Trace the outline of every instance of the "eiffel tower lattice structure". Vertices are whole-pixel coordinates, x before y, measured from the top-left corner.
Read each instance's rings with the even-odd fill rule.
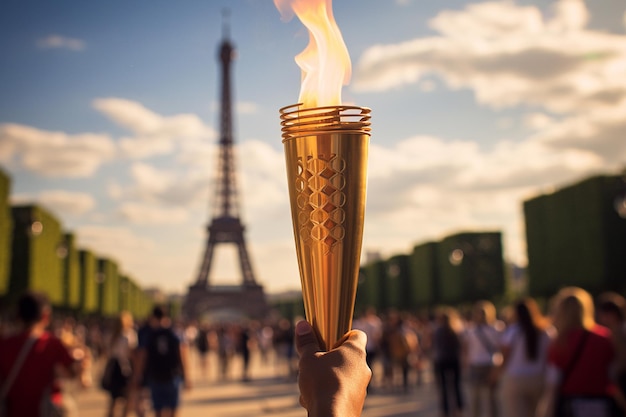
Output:
[[[234,56],[235,49],[225,32],[219,51],[222,78],[221,83],[221,104],[218,170],[216,181],[216,196],[213,216],[210,224],[207,228],[208,239],[197,277],[194,284],[190,286],[183,307],[183,312],[187,317],[196,319],[204,316],[237,315],[252,317],[263,317],[268,310],[262,286],[256,282],[244,237],[245,228],[240,218],[233,145],[233,132],[231,82],[231,66]],[[226,244],[237,245],[242,282],[240,286],[219,286],[211,285],[209,280],[216,247]]]

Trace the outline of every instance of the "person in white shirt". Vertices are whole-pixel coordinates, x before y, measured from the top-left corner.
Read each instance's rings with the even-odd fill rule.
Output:
[[[501,363],[500,336],[499,332],[494,326],[496,319],[495,305],[488,301],[480,301],[475,304],[473,311],[473,325],[469,326],[463,335],[464,361],[467,367],[470,392],[470,417],[477,417],[481,415],[482,404],[486,403],[487,416],[494,417],[498,416],[498,411],[494,373]]]
[[[373,365],[380,351],[380,347],[383,330],[383,321],[377,316],[376,311],[373,307],[369,307],[363,316],[354,321],[353,328],[354,329],[363,331],[367,335],[366,354],[366,361],[368,366],[373,370]]]
[[[535,301],[530,297],[516,302],[514,312],[514,321],[506,331],[502,338],[503,364],[501,368],[501,404],[504,417],[534,417],[544,389],[545,373],[547,366],[547,354],[549,346],[554,335],[554,331],[542,315]]]

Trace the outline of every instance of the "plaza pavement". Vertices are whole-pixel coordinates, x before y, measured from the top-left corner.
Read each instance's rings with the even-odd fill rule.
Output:
[[[205,376],[201,375],[198,358],[191,354],[192,381],[193,385],[191,389],[183,392],[181,406],[177,417],[252,417],[261,416],[284,417],[306,417],[306,412],[298,403],[298,392],[296,378],[288,375],[287,364],[279,363],[273,358],[263,360],[258,356],[253,356],[250,368],[250,380],[246,382],[241,381],[241,363],[239,359],[234,360],[231,371],[226,380],[218,377],[217,358],[213,355],[209,357],[209,373]],[[437,411],[437,393],[427,374],[421,387],[412,382],[408,393],[383,389],[376,375],[376,368],[371,391],[367,398],[362,417],[434,417],[439,415]],[[67,389],[72,393],[77,409],[76,415],[82,417],[105,417],[108,398],[106,394],[98,388],[80,389],[71,386]],[[94,381],[98,380],[101,364],[94,368]]]

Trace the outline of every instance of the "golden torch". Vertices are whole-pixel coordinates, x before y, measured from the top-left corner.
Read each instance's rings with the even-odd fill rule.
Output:
[[[309,45],[295,60],[302,69],[302,86],[299,103],[280,109],[280,114],[293,226],[306,317],[315,330],[324,350],[331,350],[351,327],[357,286],[363,231],[366,191],[367,156],[370,133],[370,109],[341,104],[341,87],[350,78],[350,58],[332,14],[331,0],[294,0],[286,2],[309,30]],[[286,1],[276,0],[276,4],[284,15]]]

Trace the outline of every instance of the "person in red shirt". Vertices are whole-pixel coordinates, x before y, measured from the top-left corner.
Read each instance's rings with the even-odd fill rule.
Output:
[[[596,323],[594,319],[594,309],[593,300],[589,293],[578,287],[568,287],[561,290],[555,298],[554,325],[558,333],[557,337],[550,347],[548,353],[547,383],[550,388],[552,398],[548,407],[554,411],[548,415],[565,416],[621,416],[619,408],[624,402],[624,397],[610,377],[609,370],[615,356],[610,330]]]
[[[19,298],[17,309],[17,317],[21,325],[21,330],[17,334],[0,340],[0,381],[3,381],[0,390],[6,390],[5,399],[7,417],[40,417],[42,405],[51,403],[43,399],[52,397],[52,403],[58,403],[60,394],[54,384],[58,376],[78,376],[80,372],[80,365],[58,338],[46,330],[50,321],[51,307],[45,295],[40,293],[28,292]],[[23,348],[27,350],[23,361],[8,389],[2,387],[6,382]]]

